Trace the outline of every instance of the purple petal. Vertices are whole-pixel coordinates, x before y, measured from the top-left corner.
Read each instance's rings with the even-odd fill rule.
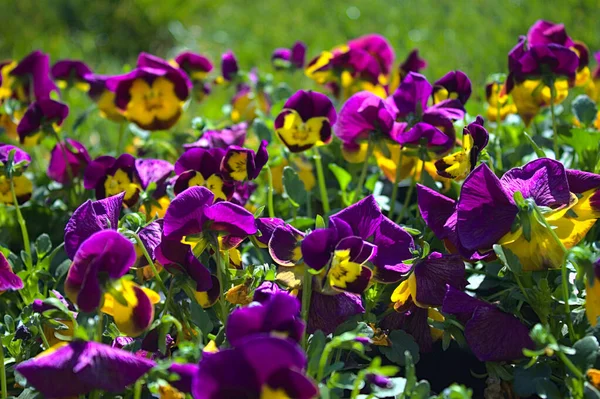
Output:
[[[188,235],[201,233],[203,229],[204,217],[204,213],[214,201],[214,196],[210,190],[204,187],[196,186],[187,189],[172,200],[167,210],[164,218],[163,231],[165,237],[176,240]]]
[[[170,175],[174,168],[170,162],[158,159],[135,159],[135,165],[136,171],[144,190],[147,188],[149,184],[153,182],[158,185],[166,180]]]
[[[304,235],[289,225],[282,225],[275,227],[268,242],[269,253],[276,263],[282,266],[294,266],[299,261],[297,251],[299,244]]]
[[[445,239],[448,235],[445,225],[448,220],[455,211],[456,203],[455,201],[427,187],[417,183],[417,195],[419,211],[426,224],[434,233],[439,239]]]
[[[204,212],[205,220],[211,224],[207,227],[212,231],[225,232],[232,236],[243,237],[256,234],[257,230],[254,216],[246,209],[238,205],[229,202],[223,201],[208,207]]]
[[[0,252],[0,293],[4,291],[11,290],[17,290],[22,289],[24,285],[20,277],[13,273],[12,269],[9,263],[4,254]]]
[[[322,330],[326,335],[334,332],[337,327],[349,318],[355,315],[364,313],[364,309],[360,295],[352,294],[343,292],[336,295],[326,295],[313,291],[311,298],[311,304],[309,312],[308,328],[307,332],[311,334],[318,330]]]
[[[376,267],[376,278],[380,281],[387,282],[398,281],[406,272],[406,268],[403,264],[404,261],[413,257],[411,250],[414,249],[414,242],[411,235],[395,223],[386,217],[383,217],[374,237],[373,244],[377,246],[377,256],[371,261]]]
[[[425,259],[416,263],[414,267],[417,288],[416,299],[420,304],[431,307],[442,306],[446,292],[446,284],[458,289],[463,289],[465,285],[465,265],[459,255],[443,255],[437,252],[433,252]]]
[[[338,242],[338,235],[335,229],[330,228],[328,229],[318,229],[311,232],[302,240],[301,249],[303,259],[307,266],[316,270],[322,270],[329,262],[334,249]]]
[[[600,187],[600,175],[598,174],[583,171],[575,170],[570,170],[566,170],[566,174],[569,186],[569,191],[576,194],[580,194],[593,189]]]
[[[431,85],[423,75],[412,72],[411,71],[404,79],[396,91],[392,95],[395,104],[398,110],[398,117],[403,118],[407,117],[410,114],[421,114],[427,107],[427,102],[431,94],[433,89]]]
[[[370,238],[378,228],[383,218],[381,211],[373,195],[369,195],[369,196],[331,216],[331,219],[339,219],[344,221],[350,225],[354,234],[363,238],[366,239]]]

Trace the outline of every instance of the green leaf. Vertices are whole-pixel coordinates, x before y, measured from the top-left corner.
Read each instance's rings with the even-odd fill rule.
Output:
[[[265,205],[263,205],[258,208],[257,209],[254,213],[254,217],[256,218],[260,218],[262,215],[264,211],[265,207]]]
[[[191,306],[191,310],[192,322],[198,327],[199,327],[202,332],[205,336],[212,332],[214,326],[207,312],[196,302],[192,300]]]
[[[405,366],[405,352],[408,351],[414,360],[414,363],[418,363],[420,358],[419,351],[419,347],[412,336],[401,330],[394,330],[389,336],[392,345],[388,347],[381,347],[380,350],[390,361],[402,366]]]
[[[587,96],[585,95],[578,95],[573,101],[571,105],[572,111],[576,117],[583,125],[588,126],[592,124],[595,120],[597,116],[598,109],[596,103]]]
[[[513,385],[515,392],[520,396],[527,397],[536,393],[536,388],[537,380],[549,379],[552,371],[549,365],[545,364],[541,364],[537,363],[530,368],[518,367],[514,369],[514,380]]]
[[[310,340],[307,352],[307,356],[309,360],[308,365],[308,374],[312,375],[316,374],[320,358],[326,344],[326,338],[324,334],[321,330],[317,330],[312,336]]]
[[[493,249],[496,254],[503,264],[509,268],[515,275],[520,275],[522,272],[522,266],[519,259],[512,251],[507,248],[505,248],[498,244],[493,245]]]
[[[285,192],[293,206],[298,207],[303,204],[306,200],[306,191],[304,185],[300,179],[296,171],[292,167],[286,166],[283,171],[283,183]]]
[[[321,215],[317,215],[315,219],[315,228],[318,229],[322,229],[326,227],[326,225],[324,219]]]
[[[48,234],[44,233],[37,238],[35,243],[36,251],[38,255],[38,259],[42,258],[52,250],[52,243],[50,238]]]
[[[542,158],[546,157],[545,153],[537,144],[529,134],[525,132],[523,132],[524,135],[532,147],[538,158]]]
[[[336,178],[341,189],[344,193],[346,191],[349,184],[352,180],[351,174],[343,168],[334,163],[330,163],[328,166],[329,168]]]
[[[586,370],[592,366],[593,366],[596,361],[600,347],[599,348],[598,340],[593,336],[586,336],[575,343],[573,347],[577,352],[573,355],[569,356],[570,358],[577,367],[583,370]]]
[[[380,175],[380,173],[375,173],[366,179],[364,186],[369,192],[373,193],[375,189],[375,186],[379,179]]]
[[[563,398],[558,388],[551,380],[547,379],[537,379],[536,382],[536,392],[538,396],[544,399],[559,399]]]
[[[252,126],[253,130],[256,134],[260,140],[265,140],[269,142],[272,140],[272,136],[271,131],[267,126],[263,120],[256,118]]]

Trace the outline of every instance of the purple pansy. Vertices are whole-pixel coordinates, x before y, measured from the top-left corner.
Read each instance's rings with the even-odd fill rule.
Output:
[[[298,299],[286,293],[275,293],[266,300],[258,304],[253,304],[234,310],[228,319],[226,336],[232,346],[236,346],[240,342],[246,337],[256,334],[273,334],[277,336],[284,336],[296,342],[300,342],[305,326],[300,317],[300,303]]]
[[[133,244],[119,233],[113,230],[103,230],[93,234],[82,243],[78,248],[68,272],[64,285],[66,294],[72,302],[76,303],[83,312],[91,312],[95,310],[101,305],[103,292],[101,277],[105,273],[109,280],[116,280],[125,275],[134,264],[136,260],[136,254]]]
[[[74,211],[65,228],[64,239],[65,245],[65,251],[70,259],[74,259],[75,254],[82,243],[93,234],[99,231],[107,229],[117,230],[120,214],[123,204],[124,192],[101,200],[95,201],[88,200],[81,205]]]
[[[419,50],[414,48],[409,54],[404,61],[400,64],[399,69],[400,80],[402,80],[411,72],[419,73],[423,69],[427,67],[427,62],[419,56]]]
[[[229,50],[222,54],[221,61],[221,70],[222,78],[226,81],[230,81],[234,80],[237,75],[239,71],[238,63],[236,58],[234,54],[231,50]]]
[[[64,59],[57,62],[52,66],[51,73],[53,78],[61,83],[63,88],[80,83],[87,83],[87,75],[92,74],[92,71],[87,64],[79,60]]]
[[[183,146],[186,150],[193,148],[204,148],[208,149],[215,148],[220,148],[225,149],[231,146],[243,146],[246,139],[248,125],[245,121],[219,130],[206,130],[196,142],[188,144],[184,144]]]
[[[176,174],[178,175],[174,183],[174,192],[177,195],[186,189],[192,186],[203,186],[209,188],[218,200],[227,200],[231,199],[235,188],[232,182],[225,180],[221,170],[221,165],[225,156],[226,151],[221,148],[213,148],[209,149],[201,148],[191,148],[184,152],[177,161],[174,169]]]
[[[23,88],[22,92],[25,97],[18,99],[28,103],[37,100],[49,99],[52,92],[58,93],[58,89],[50,77],[50,60],[49,55],[37,50],[35,50],[22,59],[9,74],[12,76],[19,78],[19,83]],[[34,98],[29,97],[29,93],[33,93]]]
[[[435,103],[437,103],[447,99],[458,99],[464,106],[470,97],[472,92],[472,88],[471,81],[464,72],[458,70],[456,71],[451,71],[435,82],[433,88],[433,98]]]
[[[18,125],[17,130],[21,143],[24,143],[26,137],[33,135],[45,129],[55,129],[61,126],[69,113],[69,107],[65,104],[49,99],[43,99],[35,102],[30,105]]]
[[[291,67],[297,69],[301,69],[304,67],[306,51],[306,44],[301,41],[296,41],[291,49],[285,48],[278,48],[274,50],[271,57],[271,61],[275,69],[282,69]]]
[[[268,142],[264,139],[256,152],[250,149],[236,146],[232,146],[228,147],[221,164],[221,171],[227,179],[238,181],[251,180],[255,179],[260,173],[262,169],[267,163],[269,155],[267,149]]]
[[[466,341],[477,358],[481,361],[509,361],[523,358],[523,349],[533,349],[534,345],[529,335],[529,328],[513,315],[504,312],[493,305],[469,296],[468,294],[449,286],[445,296],[442,311],[454,315],[465,324],[464,332]]]
[[[16,275],[13,271],[11,266],[7,259],[1,251],[0,253],[0,293],[9,290],[18,290],[24,287],[23,282],[20,277]]]
[[[22,165],[25,169],[31,162],[31,156],[26,152],[16,146],[9,144],[0,143],[0,163],[4,164],[8,161],[10,153],[14,150],[13,161],[16,165],[22,163]]]
[[[68,183],[73,179],[81,176],[83,172],[91,160],[87,150],[83,144],[73,139],[67,138],[64,143],[57,143],[51,152],[47,173],[48,177],[64,185]]]
[[[306,356],[296,344],[290,341],[267,336],[254,336],[247,338],[231,349],[226,349],[205,357],[200,361],[198,372],[193,382],[192,392],[195,399],[207,399],[219,397],[262,397],[277,395],[291,397],[299,399],[309,399],[315,397],[318,391],[314,383],[303,373],[306,366]],[[264,363],[263,359],[270,359]]]
[[[172,201],[167,210],[164,220],[164,236],[171,240],[180,240],[183,236],[205,233],[232,235],[236,237],[245,237],[257,233],[253,215],[245,209],[239,206],[225,201],[214,203],[214,194],[206,187],[195,186],[187,189],[181,193]]]
[[[350,49],[359,49],[365,51],[375,58],[378,61],[382,74],[387,75],[389,74],[394,63],[395,55],[393,48],[386,38],[377,34],[368,34],[349,41],[348,45]]]
[[[138,202],[141,187],[136,181],[137,175],[135,158],[129,154],[123,154],[117,158],[106,155],[98,157],[91,162],[86,169],[84,175],[84,187],[89,190],[94,189],[96,198],[100,199],[120,193],[125,191],[124,201],[127,206],[131,206]]]
[[[45,396],[53,398],[78,396],[87,394],[94,390],[100,390],[115,393],[123,392],[126,387],[134,383],[154,366],[154,362],[119,349],[95,342],[73,341],[53,351],[44,352],[40,355],[17,365],[16,371],[25,377],[29,383]]]
[[[301,152],[321,143],[329,143],[332,137],[331,130],[332,125],[336,122],[337,117],[335,108],[328,97],[318,92],[299,90],[286,101],[282,111],[277,117],[274,123],[274,127],[277,134],[280,139],[291,152]]]

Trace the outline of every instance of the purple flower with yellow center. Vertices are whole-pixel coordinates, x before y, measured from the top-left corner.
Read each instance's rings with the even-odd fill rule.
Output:
[[[534,349],[534,344],[529,335],[529,328],[513,315],[505,312],[493,305],[475,298],[449,285],[443,303],[442,311],[456,316],[461,322],[465,323],[464,333],[467,343],[477,358],[483,362],[493,361],[493,362],[517,360],[523,358],[523,349]]]
[[[221,170],[221,164],[225,156],[226,150],[219,148],[213,148],[209,149],[199,148],[191,148],[184,152],[175,164],[175,173],[178,175],[174,184],[174,192],[177,195],[186,189],[193,186],[202,186],[208,188],[214,195],[216,200],[230,200],[233,194],[235,188],[232,182],[224,180]]]
[[[125,118],[122,111],[115,105],[115,99],[116,95],[115,91],[119,81],[128,75],[111,76],[94,74],[89,74],[85,77],[90,88],[87,95],[96,103],[102,117],[117,122],[124,122]]]
[[[146,212],[146,208],[150,208],[147,212],[151,217],[157,216],[159,218],[163,218],[170,200],[167,194],[167,186],[170,184],[169,179],[175,167],[170,162],[159,159],[135,159],[135,181],[140,184],[142,190],[148,191],[150,188],[152,190],[151,195],[140,207],[140,212]]]
[[[186,275],[195,283],[193,295],[199,304],[205,308],[212,306],[218,300],[220,289],[218,279],[210,274],[209,270],[203,265],[200,262],[193,253],[190,245],[174,240],[163,239],[160,245],[156,250],[156,256],[158,261],[164,266],[166,270],[173,274],[182,274]]]
[[[170,65],[167,61],[146,53],[141,53],[138,59],[137,68],[125,75],[116,78],[115,87],[115,105],[122,110],[127,118],[142,128],[148,130],[165,130],[170,128],[178,121],[183,109],[183,104],[187,99],[192,88],[192,83],[183,71]]]
[[[276,228],[281,226],[282,227],[288,226],[283,219],[277,218],[257,218],[256,221],[256,226],[258,231],[255,237],[259,245],[263,248],[267,247],[272,236]]]
[[[23,282],[19,276],[14,273],[10,264],[7,259],[1,251],[0,253],[0,296],[4,291],[13,290],[18,290],[24,287]]]
[[[267,300],[260,303],[253,303],[247,306],[234,310],[228,318],[227,327],[227,338],[231,345],[234,346],[243,341],[245,337],[251,336],[257,334],[269,334],[283,338],[288,338],[298,343],[301,339],[305,326],[300,316],[300,303],[298,299],[286,293],[281,292],[272,295]]]
[[[19,62],[9,62],[0,69],[2,77],[0,89],[0,101],[9,98],[15,98],[24,103],[30,103],[34,101],[50,98],[52,92],[58,93],[58,89],[50,77],[50,60],[48,55],[36,49]],[[30,96],[32,92],[33,98]]]
[[[223,350],[205,357],[200,361],[198,371],[192,384],[193,397],[197,399],[226,398],[286,398],[309,399],[315,397],[318,393],[316,386],[304,373],[307,363],[306,356],[296,344],[288,340],[267,336],[258,335],[246,338],[233,348]],[[266,364],[263,359],[270,359]]]
[[[213,234],[243,238],[253,235],[257,232],[253,215],[243,207],[224,201],[214,203],[214,194],[206,187],[195,186],[187,189],[178,195],[170,204],[165,216],[163,230],[165,237],[170,240],[180,240],[185,236],[201,234]]]
[[[568,249],[578,244],[600,216],[600,206],[597,198],[600,185],[600,176],[592,173],[566,170],[560,162],[545,157],[531,162],[520,168],[511,169],[499,180],[484,163],[476,168],[465,180],[457,203],[442,196],[433,194],[426,189],[420,187],[419,206],[426,223],[438,236],[453,242],[461,254],[472,259],[489,255],[494,244],[500,244],[512,251],[520,260],[524,270],[540,270],[560,267],[565,254],[555,237]],[[552,228],[553,232],[548,231],[547,224]]]
[[[292,226],[287,224],[282,220],[274,218],[270,220],[262,217],[256,224],[261,234],[257,239],[259,242],[268,245],[269,253],[276,264],[286,267],[293,267],[299,264],[302,260],[301,243],[305,234],[296,229]],[[279,220],[281,220],[282,224],[279,224]]]
[[[82,61],[66,59],[57,62],[52,66],[51,73],[58,86],[62,89],[65,89],[71,87],[75,87],[85,92],[89,90],[90,86],[86,77],[88,75],[93,73],[87,64]]]
[[[372,136],[390,141],[396,141],[396,136],[399,130],[399,126],[395,123],[396,115],[395,111],[391,105],[377,96],[367,91],[363,91],[355,94],[346,101],[340,110],[337,121],[334,127],[335,134],[342,142],[344,151],[352,153],[360,150],[360,143],[367,141]]]
[[[96,201],[87,200],[74,211],[65,228],[64,239],[64,243],[65,251],[68,257],[73,260],[77,251],[83,242],[95,233],[107,229],[117,230],[118,226],[120,213],[123,205],[124,192],[119,194]]]
[[[30,199],[33,191],[33,185],[30,179],[23,174],[14,174],[9,178],[4,172],[4,166],[10,158],[11,152],[14,152],[12,160],[15,165],[19,165],[20,171],[24,171],[31,162],[31,158],[28,153],[15,146],[7,144],[0,144],[0,203],[10,205],[14,205],[14,201],[11,189],[11,179],[14,186],[15,195],[18,204],[22,204]]]
[[[96,198],[100,199],[115,195],[124,192],[124,203],[128,206],[134,206],[137,202],[142,188],[136,178],[136,161],[134,157],[128,154],[123,154],[117,158],[110,156],[101,156],[92,161],[85,170],[84,177],[84,187],[89,190],[94,189]]]
[[[412,271],[409,277],[397,286],[391,296],[391,300],[394,304],[394,308],[398,311],[402,311],[412,303],[421,308],[437,307],[442,306],[447,284],[458,289],[463,289],[465,285],[465,266],[459,255],[444,255],[437,252],[433,252],[425,258],[417,260],[412,267]],[[406,265],[406,269],[410,270],[410,265]]]
[[[236,146],[231,146],[227,148],[226,152],[221,164],[221,171],[226,179],[238,181],[253,180],[258,177],[262,169],[266,164],[268,160],[267,141],[263,140],[256,152],[250,149]]]
[[[316,145],[323,145],[330,142],[332,137],[331,132],[331,127],[335,122],[337,117],[335,109],[330,99],[326,96],[317,92],[300,90],[287,100],[282,111],[276,118],[274,125],[277,135],[291,152],[301,152],[311,148]]]
[[[478,116],[476,120],[463,129],[462,150],[442,158],[435,163],[438,174],[443,177],[459,180],[464,179],[476,166],[481,151],[487,146],[489,135],[483,125],[484,122],[482,117]]]
[[[17,127],[17,131],[21,143],[25,142],[26,138],[51,129],[58,130],[65,120],[69,113],[69,109],[67,105],[50,99],[42,99],[31,104],[20,121]]]
[[[231,146],[243,146],[246,139],[248,125],[245,121],[219,130],[206,130],[196,142],[188,144],[184,144],[183,146],[186,150],[193,148],[204,148],[208,149],[215,148],[221,148],[225,149]]]
[[[353,39],[348,42],[348,47],[351,49],[359,49],[367,52],[377,60],[381,69],[381,73],[386,76],[389,75],[395,59],[395,54],[392,46],[386,38],[377,34],[368,34],[363,36]]]
[[[95,390],[99,390],[114,393],[122,392],[154,367],[154,362],[134,354],[99,343],[94,342],[72,341],[51,348],[31,359],[17,365],[15,370],[26,378],[29,383],[46,397],[52,398],[69,397],[75,397],[87,394]]]
[[[207,80],[208,74],[213,70],[213,66],[209,59],[199,54],[189,51],[185,51],[176,56],[174,61],[189,77],[192,81],[193,84],[195,99],[200,102],[206,95],[210,94],[210,87],[206,80]]]
[[[71,182],[75,178],[80,177],[87,166],[92,161],[87,150],[83,144],[73,139],[67,138],[64,143],[57,143],[51,151],[47,174],[51,179],[64,185]]]
[[[464,106],[470,97],[472,92],[471,81],[464,72],[458,70],[449,72],[434,83],[432,95],[434,104],[435,104],[448,99],[458,99]]]
[[[85,312],[95,311],[103,302],[103,294],[106,290],[108,285],[124,276],[135,263],[136,255],[133,244],[123,236],[114,230],[102,230],[93,234],[82,243],[77,250],[65,281],[65,293],[70,300],[78,305],[79,309]]]
[[[290,49],[286,48],[278,48],[274,50],[271,57],[271,61],[275,69],[304,69],[306,50],[306,44],[301,41],[297,41]]]
[[[419,50],[414,48],[409,54],[403,62],[399,65],[399,71],[400,81],[402,81],[408,74],[412,72],[419,73],[423,69],[427,67],[427,63],[424,59],[419,56]]]

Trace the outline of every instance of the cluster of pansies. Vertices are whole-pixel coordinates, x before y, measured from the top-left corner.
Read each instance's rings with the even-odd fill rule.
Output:
[[[41,50],[0,64],[0,305],[0,397],[255,398],[452,398],[489,397],[600,398],[600,333],[596,325],[600,312],[600,154],[600,65],[595,65],[586,45],[571,38],[563,25],[538,20],[508,53],[507,69],[483,82],[472,82],[462,70],[451,70],[434,81],[422,74],[428,65],[415,48],[399,63],[391,43],[381,35],[371,33],[315,55],[302,41],[272,51],[272,71],[245,70],[231,50],[223,52],[218,73],[208,56],[185,50],[169,60],[141,52],[135,64],[112,76],[77,59],[52,62]],[[208,119],[196,105],[216,93],[230,98],[218,120]],[[304,86],[292,89],[285,79],[304,72]]]

